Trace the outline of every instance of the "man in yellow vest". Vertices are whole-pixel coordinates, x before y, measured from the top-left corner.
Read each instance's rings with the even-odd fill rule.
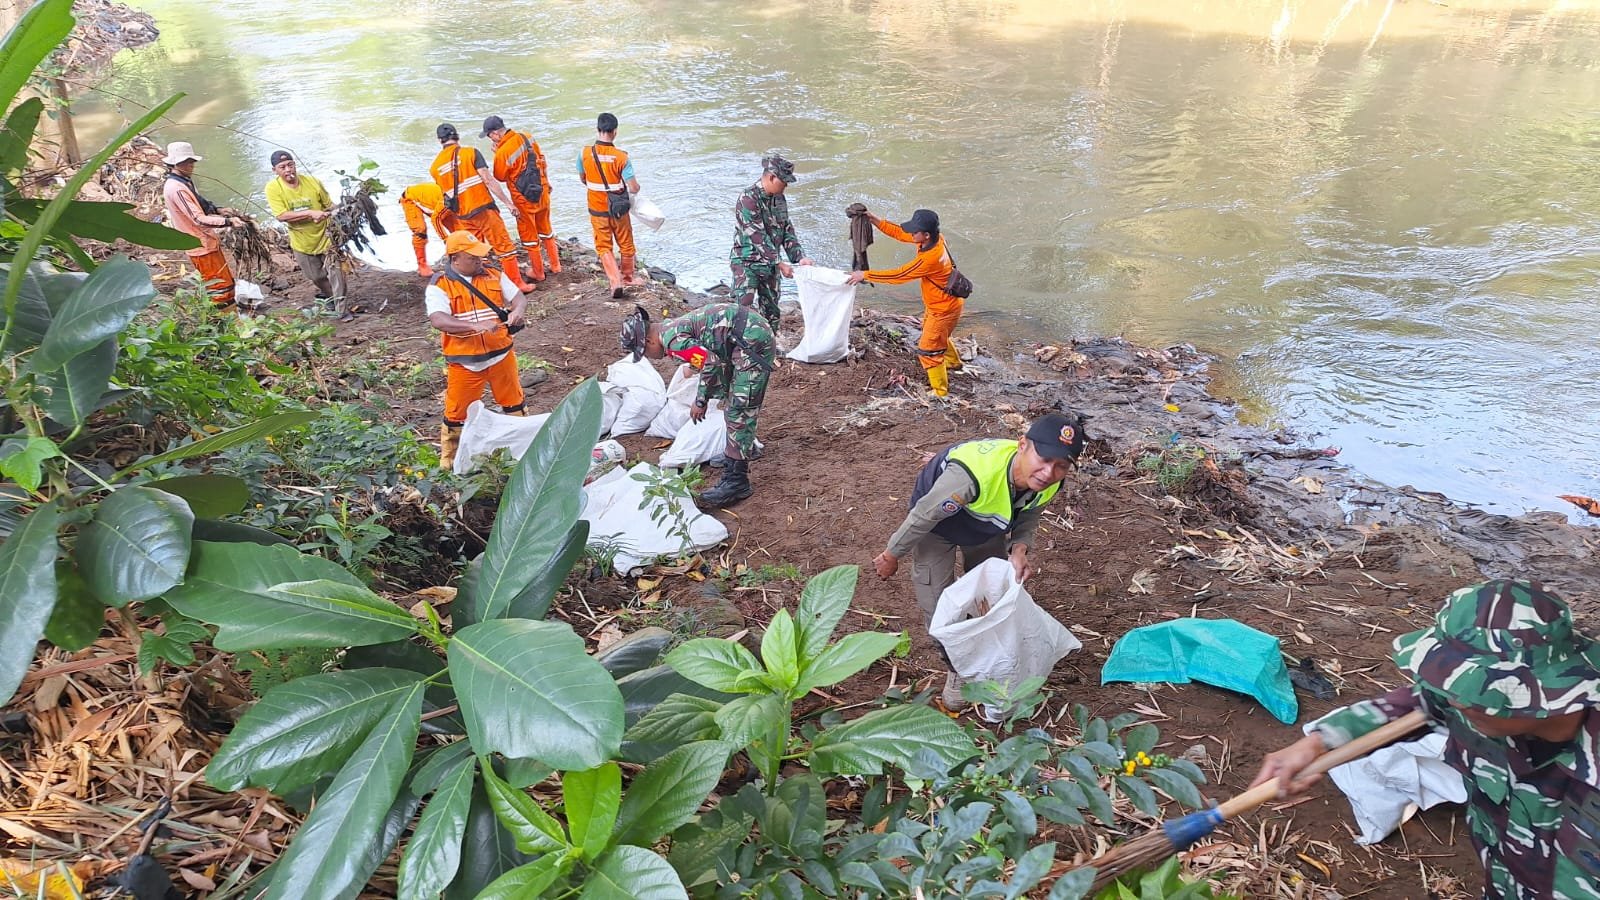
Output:
[[[955,567],[958,551],[965,571],[990,558],[1008,557],[1020,582],[1031,575],[1030,551],[1040,516],[1082,453],[1086,440],[1081,416],[1051,412],[1035,421],[1021,440],[981,439],[958,443],[937,454],[919,473],[911,496],[910,512],[873,563],[878,576],[887,579],[897,572],[900,560],[910,555],[915,596],[926,626],[930,623],[941,594],[956,580]],[[959,674],[948,672],[942,699],[951,710],[965,707]]]
[[[485,263],[493,249],[469,232],[457,230],[445,238],[446,264],[431,279],[423,295],[430,325],[442,333],[442,349],[446,365],[445,405],[440,447],[441,467],[452,466],[469,406],[481,398],[487,385],[504,414],[523,415],[524,397],[511,335],[523,326],[527,300],[506,273]]]

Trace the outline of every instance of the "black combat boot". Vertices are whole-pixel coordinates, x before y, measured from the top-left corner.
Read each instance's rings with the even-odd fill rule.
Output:
[[[703,492],[696,498],[699,505],[714,509],[731,505],[751,496],[753,490],[748,477],[749,464],[747,460],[739,459],[728,459],[721,478],[715,486]]]

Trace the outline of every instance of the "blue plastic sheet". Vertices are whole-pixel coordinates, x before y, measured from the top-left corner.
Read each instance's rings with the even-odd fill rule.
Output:
[[[1148,682],[1185,683],[1196,681],[1242,693],[1255,698],[1282,723],[1293,724],[1298,717],[1298,704],[1282,656],[1278,639],[1231,619],[1218,620],[1186,618],[1134,629],[1118,640],[1102,670],[1102,684],[1114,682]]]

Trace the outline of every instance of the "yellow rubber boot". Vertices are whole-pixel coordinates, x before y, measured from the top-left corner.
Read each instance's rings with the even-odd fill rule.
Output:
[[[445,469],[452,469],[455,456],[459,446],[460,437],[462,426],[452,426],[448,424],[441,424],[440,453],[441,467]]]
[[[928,368],[926,372],[931,391],[934,396],[942,398],[948,396],[948,372],[945,364],[942,363],[936,366]]]
[[[953,340],[947,343],[944,357],[947,370],[953,372],[958,372],[964,370],[964,363],[957,350]]]

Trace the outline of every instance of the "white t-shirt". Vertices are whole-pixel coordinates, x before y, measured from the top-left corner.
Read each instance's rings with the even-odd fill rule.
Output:
[[[424,297],[426,314],[443,313],[465,321],[472,322],[489,319],[498,321],[499,317],[494,311],[484,307],[477,308],[467,314],[459,315],[453,312],[448,295],[435,284],[430,284],[425,288]],[[509,314],[511,301],[505,298],[517,298],[521,292],[502,271],[500,282],[502,298],[508,304],[504,307]],[[500,362],[506,354],[499,354],[491,359],[472,363],[457,363],[471,371],[482,371]]]

